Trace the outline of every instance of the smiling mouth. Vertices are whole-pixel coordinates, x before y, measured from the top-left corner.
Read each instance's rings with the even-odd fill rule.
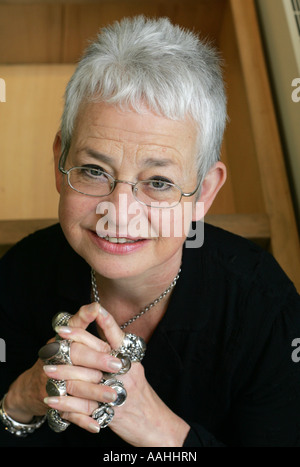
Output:
[[[107,235],[108,236],[100,236],[100,238],[102,238],[111,243],[119,244],[130,243],[136,243],[145,239],[135,239],[135,240],[127,238],[121,237],[111,237]]]

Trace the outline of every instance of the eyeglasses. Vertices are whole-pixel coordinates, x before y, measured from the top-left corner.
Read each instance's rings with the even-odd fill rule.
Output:
[[[59,169],[63,174],[67,175],[68,184],[75,191],[84,195],[96,197],[102,197],[110,195],[114,190],[118,182],[131,185],[134,198],[140,203],[149,207],[168,208],[174,207],[181,202],[182,197],[189,197],[195,194],[198,189],[200,184],[198,184],[195,190],[189,193],[184,193],[179,186],[168,181],[162,177],[154,177],[150,179],[139,181],[135,183],[128,181],[115,179],[114,177],[97,167],[89,166],[73,167],[66,171],[59,165]]]

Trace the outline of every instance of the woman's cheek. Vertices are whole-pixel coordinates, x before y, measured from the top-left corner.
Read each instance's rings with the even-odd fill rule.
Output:
[[[173,208],[161,208],[163,209],[152,208],[149,216],[151,228],[152,236],[160,237],[165,238],[185,238],[188,234],[191,221],[192,217],[191,212],[191,208],[190,210],[184,207],[184,203],[182,203]]]

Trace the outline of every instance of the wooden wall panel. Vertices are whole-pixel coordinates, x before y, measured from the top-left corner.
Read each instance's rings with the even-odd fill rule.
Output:
[[[251,125],[251,120],[248,107],[246,87],[240,61],[240,55],[239,53],[233,20],[229,2],[224,15],[223,23],[219,38],[219,46],[225,62],[224,69],[224,76],[226,84],[228,96],[228,111],[229,119],[224,139],[228,156],[228,164],[230,168],[232,184],[236,208],[237,212],[248,213],[261,213],[265,211],[256,152]]]
[[[0,3],[0,63],[12,64],[17,63],[53,63],[61,61],[62,25],[62,6],[58,4],[45,3],[23,4],[16,4],[12,1],[10,4]]]
[[[260,176],[260,183],[264,198],[265,208],[269,218],[270,226],[272,251],[281,266],[294,281],[300,292],[300,256],[299,239],[284,162],[283,155],[267,72],[254,4],[252,0],[244,0],[241,4],[239,0],[230,0],[237,37],[242,69],[247,91],[247,102],[251,120],[251,127],[256,149],[256,154]]]
[[[158,10],[156,1],[148,1],[144,2],[128,0],[120,3],[115,1],[109,2],[101,2],[97,4],[69,4],[65,6],[65,10],[63,50],[63,62],[75,62],[81,56],[89,41],[95,38],[100,28],[115,21],[120,19],[125,16],[140,14],[155,16]]]
[[[59,127],[63,101],[62,99],[65,86],[74,69],[72,65],[13,65],[1,67],[1,72],[6,82],[6,102],[1,104],[0,111],[0,162],[1,166],[0,183],[0,219],[16,219],[56,217],[58,196],[55,190],[52,156],[52,145],[56,131]]]
[[[203,38],[208,38],[217,44],[220,29],[223,17],[223,11],[227,0],[187,0],[183,1],[173,0],[124,0],[120,1],[114,0],[110,1],[103,1],[96,3],[83,2],[69,3],[65,5],[64,14],[64,31],[62,59],[66,63],[76,61],[86,47],[89,40],[93,39],[96,35],[101,27],[127,16],[133,16],[142,14],[146,16],[157,17],[167,16],[175,23],[198,31]]]
[[[209,211],[209,214],[217,215],[222,214],[234,214],[238,212],[236,205],[237,201],[234,195],[234,180],[232,176],[231,166],[229,160],[225,139],[222,146],[221,154],[221,158],[222,162],[226,165],[227,171],[227,178],[226,182],[221,189]]]
[[[12,64],[21,63],[74,63],[81,55],[89,40],[93,38],[101,27],[125,16],[130,16],[140,14],[151,16],[168,16],[175,22],[184,26],[200,31],[203,37],[208,37],[213,40],[217,39],[223,14],[223,10],[226,0],[126,0],[76,1],[8,1],[0,0],[0,63]]]

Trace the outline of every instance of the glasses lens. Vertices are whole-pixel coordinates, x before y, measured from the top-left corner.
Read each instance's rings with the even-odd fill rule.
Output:
[[[110,194],[113,186],[113,178],[108,174],[96,168],[90,167],[80,167],[72,168],[69,172],[69,183],[73,189],[79,192],[87,195],[96,196],[104,196]]]
[[[177,187],[171,183],[167,182],[163,180],[154,180],[149,180],[141,181],[137,183],[134,190],[136,199],[146,205],[156,207],[174,207],[180,202],[181,198],[181,190]]]

